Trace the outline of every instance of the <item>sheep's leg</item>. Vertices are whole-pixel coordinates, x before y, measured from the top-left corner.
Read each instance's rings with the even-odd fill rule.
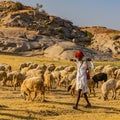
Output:
[[[40,89],[41,97],[41,102],[44,102],[45,100],[45,87],[43,85]]]
[[[36,91],[34,96],[32,100],[33,102],[34,100],[35,99],[37,95],[37,91]]]
[[[70,92],[70,93],[73,97],[74,93],[74,89],[71,89]]]
[[[41,92],[41,102],[44,102],[45,100],[45,96],[44,92]]]
[[[3,86],[6,86],[6,78],[3,78]]]
[[[107,92],[106,93],[105,92],[103,96],[104,100],[104,101],[108,99],[108,92]]]
[[[98,87],[98,81],[96,82],[97,84],[97,89]]]
[[[35,97],[36,99],[37,93],[37,88],[34,89],[34,93],[35,93],[33,98],[32,101],[34,101]]]
[[[93,87],[93,92],[94,96],[96,96],[95,89]]]
[[[16,84],[13,85],[14,89],[15,91],[16,89]]]
[[[32,100],[31,93],[28,89],[28,101],[31,100]]]
[[[117,92],[118,89],[120,89],[120,85],[119,87],[116,87],[115,91]],[[117,95],[120,95],[120,91],[119,94]]]
[[[88,96],[90,97],[91,92],[91,88],[89,88]]]
[[[115,99],[116,99],[116,90],[114,88],[112,91],[113,93],[112,98]]]

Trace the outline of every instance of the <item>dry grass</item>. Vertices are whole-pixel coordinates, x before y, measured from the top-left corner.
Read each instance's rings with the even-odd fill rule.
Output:
[[[42,103],[40,102],[40,98],[39,93],[37,98],[33,102],[29,101],[25,101],[21,98],[20,93],[20,87],[19,89],[18,87],[16,91],[13,91],[13,88],[0,86],[0,120],[63,120],[61,119],[68,120],[103,120],[119,120],[120,106],[120,96],[117,96],[117,100],[112,100],[111,97],[111,93],[108,101],[103,101],[102,99],[98,99],[100,95],[101,96],[100,92],[100,88],[96,88],[97,93],[95,98],[92,94],[90,98],[89,98],[91,102],[92,106],[92,108],[85,108],[84,105],[86,105],[85,101],[82,97],[79,104],[79,109],[77,110],[73,110],[72,107],[75,102],[77,96],[70,96],[68,92],[67,92],[65,88],[59,88],[55,89],[50,93],[46,93],[46,102]],[[14,68],[15,69],[17,69],[19,63],[31,61],[40,64],[44,63],[48,64],[50,63],[54,63],[57,65],[72,65],[73,63],[66,61],[54,61],[50,59],[46,58],[34,57],[25,57],[5,55],[0,55],[0,63],[7,63],[11,64]]]

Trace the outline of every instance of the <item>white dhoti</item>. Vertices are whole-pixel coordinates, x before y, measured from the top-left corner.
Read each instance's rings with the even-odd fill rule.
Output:
[[[81,89],[83,93],[86,93],[87,91],[87,75],[86,74],[87,64],[84,60],[84,62],[79,61],[78,63],[77,61],[78,72],[77,70],[76,84],[76,90],[77,90]]]

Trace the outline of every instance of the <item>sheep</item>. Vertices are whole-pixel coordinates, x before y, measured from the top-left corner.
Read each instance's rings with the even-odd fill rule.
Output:
[[[54,82],[54,79],[52,73],[50,71],[46,70],[44,74],[44,85],[46,88],[46,90],[51,90]]]
[[[75,68],[74,66],[69,66],[64,69],[64,70],[68,72],[72,72],[76,69]]]
[[[103,84],[101,88],[102,95],[104,100],[107,100],[108,98],[108,94],[111,89],[113,93],[112,98],[115,99],[116,98],[116,94],[115,90],[116,86],[116,80],[112,79],[110,79],[105,82]]]
[[[120,77],[120,69],[118,69],[114,71],[114,77],[115,79],[119,79]]]
[[[5,66],[1,65],[0,66],[0,71],[5,71]]]
[[[20,70],[20,72],[23,68],[28,67],[32,64],[35,64],[32,62],[24,62],[26,63],[21,63],[18,68]]]
[[[116,86],[115,91],[117,92],[120,88],[120,81],[119,79],[116,83]],[[120,96],[120,91],[119,94]]]
[[[7,73],[4,71],[0,71],[0,81],[2,81],[2,84],[3,86],[6,85]]]
[[[52,71],[52,75],[54,79],[56,84],[59,85],[60,79],[60,71]]]
[[[63,70],[68,66],[57,66],[55,69],[55,71],[59,71]]]
[[[20,64],[18,69],[21,71],[23,68],[28,67],[27,63],[22,63]]]
[[[61,80],[59,81],[59,86],[63,86],[64,85],[65,87],[69,85],[70,82],[74,79],[76,78],[77,71],[76,70],[71,73],[68,73],[66,74],[66,71],[64,70],[64,72],[63,73],[65,74],[61,77]],[[65,72],[65,73],[64,72]]]
[[[94,87],[95,89],[95,84],[93,80],[92,79],[88,79],[90,80],[87,80],[87,83],[89,91],[88,90],[89,98],[92,93],[91,90],[92,88],[94,96],[96,95],[95,91]],[[73,96],[75,92],[76,80],[77,79],[73,79],[67,89],[68,93],[69,91],[72,96]]]
[[[52,72],[55,68],[56,66],[53,64],[51,64],[47,66],[47,70]]]
[[[26,74],[28,70],[29,72],[30,68],[29,67],[25,67],[23,68],[22,68],[20,72],[23,74]]]
[[[101,72],[104,67],[103,65],[98,65],[100,66],[95,67],[94,71],[98,73],[99,72]]]
[[[98,87],[98,81],[105,81],[103,82],[107,81],[107,74],[105,73],[99,73],[95,74],[92,78],[92,79],[96,84],[97,82],[97,89]]]
[[[93,95],[95,96],[96,95],[95,88],[95,83],[92,79],[88,79],[90,80],[87,80],[87,83],[89,91],[89,93],[88,91],[89,98],[92,93],[93,90]]]
[[[118,69],[118,67],[114,66],[107,66],[106,68],[105,66],[102,72],[106,73],[108,76],[108,77],[113,78],[114,76],[114,71]]]
[[[50,66],[49,64],[44,74],[44,84],[47,90],[51,90],[53,85],[54,82],[55,84],[54,76],[53,78],[52,71],[54,71],[55,67],[55,65],[54,64],[50,64]]]
[[[76,93],[75,92],[76,80],[77,79],[73,79],[67,89],[68,93],[69,91],[72,96]]]
[[[44,72],[47,68],[47,67],[44,63],[43,65],[38,65],[36,69],[39,70],[43,70]]]
[[[26,73],[26,76],[28,77],[32,76],[31,77],[35,76],[33,77],[39,77],[43,78],[44,73],[45,71],[44,70],[32,69],[30,71],[29,69]]]
[[[64,75],[66,76],[63,76],[60,80],[58,84],[61,88],[62,87],[64,86],[66,88],[67,87],[68,79],[68,75]]]
[[[41,97],[41,102],[44,102],[45,98],[45,94],[44,81],[42,78],[38,77],[33,77],[29,78],[26,78],[23,82],[21,86],[21,96],[23,96],[26,101],[26,95],[28,95],[28,100],[29,100],[33,101],[37,96],[38,89],[39,91],[40,89]],[[34,94],[35,94],[33,98],[31,97],[31,93],[34,92]]]
[[[29,69],[34,69],[38,67],[38,64],[34,63],[33,63],[29,65],[28,68]]]
[[[19,71],[13,71],[9,73],[8,72],[6,82],[10,81],[12,86],[13,84],[13,76]]]
[[[9,72],[13,71],[12,70],[12,69],[11,65],[9,65],[5,63],[4,64],[0,65],[4,67],[4,71]]]
[[[13,85],[15,91],[16,89],[16,87],[19,83],[20,87],[21,85],[25,79],[26,77],[27,76],[19,72],[16,72],[13,76],[13,83],[12,81]]]

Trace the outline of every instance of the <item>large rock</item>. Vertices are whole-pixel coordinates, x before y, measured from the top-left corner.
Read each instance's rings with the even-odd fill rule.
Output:
[[[69,59],[74,58],[74,55],[76,51],[81,50],[84,52],[85,56],[85,57],[89,57],[94,60],[113,60],[113,57],[112,59],[111,54],[108,54],[97,51],[93,49],[89,49],[82,46],[77,45],[71,42],[60,42],[56,44],[47,48],[44,52],[44,55],[48,57],[52,57],[52,58],[56,59],[60,60],[58,59],[62,59],[71,60]]]

